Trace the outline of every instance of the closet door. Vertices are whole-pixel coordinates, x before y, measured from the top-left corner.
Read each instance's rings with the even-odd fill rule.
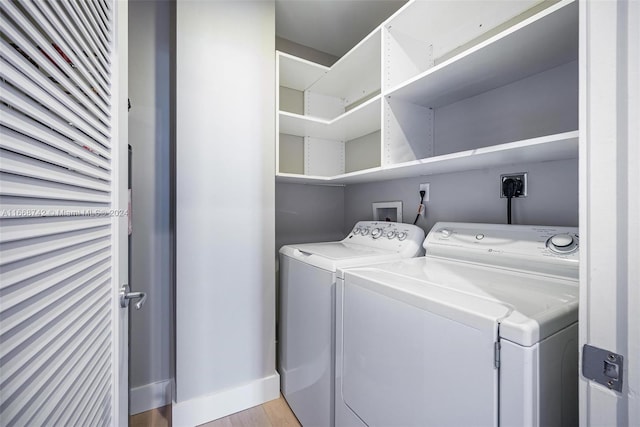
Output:
[[[126,333],[127,311],[119,308],[118,289],[126,281],[127,243],[126,8],[126,3],[107,0],[77,1],[4,1],[0,1],[0,156],[0,425],[113,425],[126,423]]]

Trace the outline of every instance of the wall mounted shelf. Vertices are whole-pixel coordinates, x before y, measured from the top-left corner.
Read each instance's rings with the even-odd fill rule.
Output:
[[[476,7],[478,14],[460,14],[462,5],[454,2],[411,1],[370,34],[330,68],[324,67],[278,52],[278,86],[299,91],[301,111],[279,111],[277,116],[278,158],[289,155],[285,162],[277,161],[277,182],[341,185],[478,169],[509,164],[569,159],[578,157],[577,107],[578,3],[574,0],[531,2],[496,2]],[[293,173],[280,167],[292,165],[291,156],[295,156],[305,174]],[[368,157],[366,161],[352,161],[360,156]]]
[[[304,91],[329,71],[329,68],[288,54],[279,52],[278,55],[278,71],[279,85],[288,88],[300,91]]]
[[[412,103],[433,108],[449,104],[513,82],[572,61],[577,60],[578,48],[578,26],[577,3],[559,3],[479,44],[443,62],[390,90],[386,96]]]
[[[344,141],[352,140],[371,133],[380,130],[381,96],[379,95],[368,101],[332,120],[328,120],[286,112],[279,112],[280,129],[280,133],[303,137],[311,137]]]
[[[578,153],[578,131],[570,132],[508,143],[429,158],[329,177],[309,176],[290,174],[278,174],[276,182],[307,184],[326,184],[341,185],[388,180],[445,173],[449,173],[488,168],[502,165],[529,162],[538,162],[576,158]]]

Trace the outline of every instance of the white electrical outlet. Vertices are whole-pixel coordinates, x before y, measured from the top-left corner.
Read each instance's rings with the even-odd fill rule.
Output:
[[[429,194],[430,184],[428,183],[421,183],[420,186],[419,191],[425,191],[424,203],[429,201]]]
[[[419,206],[419,215],[422,217],[426,216],[425,215],[426,210],[426,206],[424,203],[429,201],[429,190],[430,184],[428,183],[422,183],[421,185],[420,183],[419,191],[424,191],[425,193],[423,200],[423,204]]]

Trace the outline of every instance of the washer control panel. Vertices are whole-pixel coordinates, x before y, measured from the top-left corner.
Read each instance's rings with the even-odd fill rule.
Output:
[[[434,225],[424,242],[424,247],[427,255],[509,268],[538,273],[557,275],[578,279],[579,248],[579,236],[577,227],[567,227],[466,223],[451,223],[441,222]]]
[[[355,243],[386,250],[411,251],[417,247],[420,252],[424,240],[425,234],[421,228],[411,224],[398,223],[394,222],[366,221],[359,221],[343,241],[344,242]]]

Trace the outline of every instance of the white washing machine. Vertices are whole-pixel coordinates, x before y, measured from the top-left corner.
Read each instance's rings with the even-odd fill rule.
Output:
[[[304,427],[326,427],[334,425],[335,331],[335,286],[338,268],[344,268],[419,256],[423,254],[422,244],[425,235],[422,229],[413,225],[389,222],[360,221],[343,241],[290,245],[280,248],[280,281],[279,372],[281,376],[281,389],[289,405]]]
[[[577,228],[457,223],[437,223],[424,241],[427,256],[368,267],[346,270],[337,284],[336,309],[336,426],[573,426],[578,424],[578,237]]]

